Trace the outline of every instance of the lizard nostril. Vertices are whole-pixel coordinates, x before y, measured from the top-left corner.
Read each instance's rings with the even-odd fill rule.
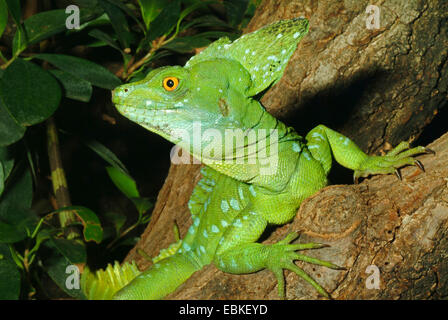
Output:
[[[125,87],[124,92],[128,92],[128,88],[126,88]]]

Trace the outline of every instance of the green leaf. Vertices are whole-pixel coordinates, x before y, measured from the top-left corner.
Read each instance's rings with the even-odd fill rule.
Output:
[[[194,36],[184,36],[186,37],[181,37],[177,38],[163,46],[164,49],[167,49],[172,50],[176,52],[182,53],[186,53],[191,52],[196,48],[204,47],[210,44],[211,41],[205,38],[198,37]]]
[[[0,244],[0,300],[15,300],[19,298],[21,282],[20,272],[18,269],[16,264],[12,258],[8,245],[4,244]]]
[[[142,14],[142,16],[146,26],[146,29],[148,29],[150,24],[160,13],[163,8],[166,4],[167,2],[164,0],[138,0]]]
[[[8,12],[5,0],[0,0],[0,39],[2,35],[6,26],[8,18]]]
[[[49,70],[60,82],[64,90],[65,97],[75,100],[86,102],[90,101],[92,93],[92,85],[87,81],[83,79],[76,77],[69,73],[59,70]]]
[[[168,4],[150,25],[149,30],[149,34],[147,40],[149,43],[153,40],[163,35],[170,33],[175,27],[180,15],[180,0],[175,0]]]
[[[21,15],[22,15],[21,11],[20,0],[6,0],[7,6],[8,4],[8,9],[17,27],[17,31],[13,40],[13,56],[16,56],[25,49],[27,44],[26,35],[25,31],[21,23]]]
[[[91,140],[91,141],[86,142],[86,144],[89,148],[95,152],[112,166],[122,171],[123,173],[128,174],[128,170],[125,166],[112,151],[102,144],[95,140]]]
[[[239,25],[243,19],[246,11],[249,4],[249,0],[224,0],[224,5],[226,9],[227,17],[230,25],[234,26],[235,27]]]
[[[69,206],[67,207],[61,208],[57,210],[53,211],[53,213],[58,213],[64,211],[73,211],[77,216],[80,220],[83,226],[83,233],[85,241],[94,241],[98,243],[102,242],[103,235],[103,231],[99,219],[95,213],[91,210],[85,207],[79,206]]]
[[[117,44],[114,39],[104,32],[98,29],[92,29],[88,34],[93,37],[102,41],[113,48],[121,52],[122,51],[120,47]]]
[[[33,57],[47,61],[56,67],[77,77],[85,80],[98,87],[106,89],[113,89],[121,84],[121,80],[107,69],[102,66],[85,59],[67,55],[57,54],[38,54]]]
[[[6,179],[4,170],[3,165],[2,161],[1,163],[0,161],[0,197],[4,190],[4,184]]]
[[[63,290],[72,297],[79,299],[86,299],[80,287],[80,277],[76,279],[79,285],[79,289],[75,287],[73,288],[68,287],[67,284],[72,285],[75,283],[71,280],[74,275],[72,269],[68,269],[69,266],[74,266],[86,264],[86,254],[85,247],[81,244],[73,240],[59,239],[52,238],[43,245],[50,252],[50,256],[43,261],[44,268],[53,281]]]
[[[8,110],[3,103],[0,96],[0,146],[4,146],[9,145],[21,139],[25,132],[26,128],[19,123],[18,123],[16,119],[12,117]]]
[[[89,35],[98,39],[102,42],[117,50],[122,54],[124,62],[126,63],[131,59],[131,55],[130,54],[126,54],[116,43],[112,37],[98,29],[95,29],[90,32],[89,31]]]
[[[41,12],[31,16],[24,21],[23,25],[28,42],[28,44],[33,44],[58,33],[67,31],[66,22],[68,15],[65,11],[65,9],[59,9],[57,10],[52,10]],[[98,13],[88,9],[80,9],[80,23],[84,23],[97,17]],[[21,32],[17,32],[13,40],[17,47],[21,50],[27,45],[23,43],[23,36]]]
[[[8,181],[7,188],[6,190],[0,199],[0,243],[12,243],[20,241],[26,238],[31,233],[35,226],[37,221],[36,215],[30,210],[32,199],[32,180],[30,172],[27,170],[19,176],[13,175],[11,182]]]
[[[11,172],[14,165],[14,158],[13,158],[11,153],[7,147],[0,147],[0,162],[2,165],[3,169],[4,179],[6,180]]]
[[[113,211],[109,211],[105,213],[105,215],[108,221],[110,221],[114,227],[116,236],[117,235],[121,234],[120,233],[121,228],[123,227],[126,221],[126,216],[120,213],[118,213]]]
[[[118,189],[122,192],[130,199],[135,198],[139,198],[140,196],[135,182],[129,175],[114,167],[108,166],[106,169],[109,176]]]
[[[135,10],[131,9],[131,5],[132,4],[127,4],[125,3],[121,0],[105,0],[113,4],[117,7],[121,9],[123,11],[135,21],[142,31],[145,31],[143,24],[140,21],[140,20],[134,13]],[[132,7],[135,8],[133,5]]]
[[[99,0],[100,5],[108,15],[111,21],[112,26],[119,40],[122,47],[125,48],[129,48],[130,44],[132,40],[132,35],[128,24],[125,16],[122,10],[115,5],[105,0]]]
[[[20,0],[6,0],[6,2],[8,6],[9,12],[10,12],[12,17],[16,24],[20,24],[21,16],[21,11]]]
[[[74,207],[75,212],[82,222],[84,228],[83,232],[85,241],[94,241],[99,244],[102,240],[103,235],[103,231],[99,220],[96,214],[91,210],[87,208],[83,207]]]
[[[24,126],[29,126],[43,121],[52,115],[57,108],[59,104],[61,96],[61,91],[58,82],[46,71],[31,62],[20,59],[16,59],[5,71],[0,81],[0,115],[2,115],[0,123],[0,145],[6,145],[17,141],[23,134],[25,130]],[[13,131],[8,133],[8,129]]]
[[[131,198],[132,201],[136,207],[138,212],[142,215],[143,214],[153,207],[153,203],[148,199],[146,198],[140,197],[138,198]]]

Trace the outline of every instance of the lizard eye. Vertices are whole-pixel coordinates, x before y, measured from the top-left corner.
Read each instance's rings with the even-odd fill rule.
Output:
[[[164,89],[168,91],[172,91],[176,89],[179,83],[179,79],[175,77],[167,77],[163,79],[163,85]]]

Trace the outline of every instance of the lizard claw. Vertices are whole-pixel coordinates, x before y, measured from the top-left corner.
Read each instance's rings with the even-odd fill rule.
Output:
[[[425,170],[423,165],[419,160],[415,159],[414,158],[415,165],[423,172],[425,172]]]
[[[400,170],[397,168],[395,168],[395,174],[400,181],[402,181],[402,176]]]
[[[429,153],[434,155],[437,153],[431,149],[430,149],[426,147],[424,148],[426,153]]]

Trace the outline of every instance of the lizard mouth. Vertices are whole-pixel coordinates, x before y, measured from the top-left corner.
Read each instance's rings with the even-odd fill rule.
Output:
[[[163,106],[155,108],[146,108],[136,107],[124,104],[116,104],[116,108],[119,112],[121,114],[132,121],[139,123],[146,123],[148,124],[158,118],[165,115],[172,113],[178,113],[180,108],[178,107],[167,106]]]

